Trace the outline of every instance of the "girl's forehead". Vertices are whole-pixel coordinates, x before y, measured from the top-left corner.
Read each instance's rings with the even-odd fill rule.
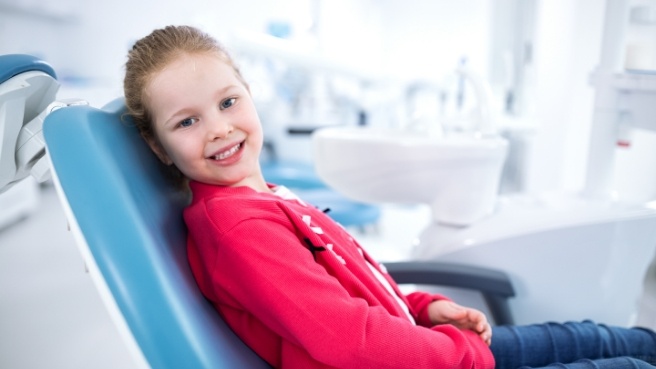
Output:
[[[170,61],[164,68],[153,74],[144,89],[144,102],[151,114],[154,123],[167,121],[178,111],[201,105],[218,97],[231,86],[241,86],[246,88],[233,67],[226,59],[214,54],[186,54],[178,56]]]
[[[232,67],[222,55],[212,52],[187,53],[185,52],[175,56],[167,63],[164,66],[161,70],[155,73],[157,75],[165,72],[170,69],[177,69],[184,72],[192,72],[196,71],[200,68],[204,68],[222,66]]]
[[[214,79],[229,80],[234,76],[234,68],[228,60],[216,53],[212,53],[207,52],[194,54],[184,53],[174,57],[160,69],[152,73],[145,86],[145,95],[150,97],[155,92],[172,84],[178,84],[187,82],[192,83],[194,78],[198,80]]]

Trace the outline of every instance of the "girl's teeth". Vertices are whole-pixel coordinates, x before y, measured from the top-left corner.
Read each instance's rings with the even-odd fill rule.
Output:
[[[214,159],[217,160],[222,160],[227,158],[235,154],[239,149],[241,145],[242,144],[238,144],[224,152],[214,156]]]

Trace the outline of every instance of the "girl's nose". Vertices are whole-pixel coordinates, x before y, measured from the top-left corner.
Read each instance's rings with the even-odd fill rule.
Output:
[[[208,134],[210,140],[222,139],[227,137],[234,129],[232,124],[229,119],[227,119],[224,117],[214,116],[209,122]]]

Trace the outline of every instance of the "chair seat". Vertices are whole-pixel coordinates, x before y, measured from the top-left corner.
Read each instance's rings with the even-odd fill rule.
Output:
[[[329,188],[316,174],[312,165],[308,163],[275,160],[263,162],[261,165],[264,178],[267,182],[291,188],[301,199],[321,209],[331,209],[328,213],[330,217],[344,226],[362,226],[375,223],[380,218],[381,210],[376,206],[354,201]]]

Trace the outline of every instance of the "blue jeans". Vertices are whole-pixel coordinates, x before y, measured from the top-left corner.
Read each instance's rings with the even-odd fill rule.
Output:
[[[541,368],[584,369],[604,369],[645,368],[654,369],[656,364],[656,333],[646,329],[610,327],[596,324],[590,321],[578,323],[570,322],[562,324],[551,323],[525,326],[494,326],[491,349],[497,364],[495,369]]]

